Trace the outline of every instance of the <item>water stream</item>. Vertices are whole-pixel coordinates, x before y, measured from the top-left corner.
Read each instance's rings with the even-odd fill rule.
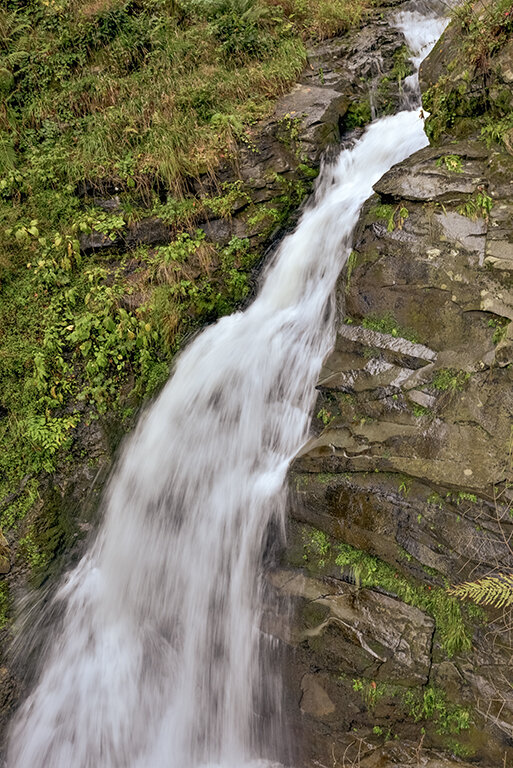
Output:
[[[351,248],[351,236],[362,204],[372,192],[372,186],[391,166],[427,144],[418,108],[373,122],[359,142],[322,171],[316,190],[294,233],[285,239],[265,274],[260,294],[244,313],[236,313],[207,328],[181,355],[173,375],[128,442],[104,497],[104,523],[89,552],[66,578],[55,598],[64,615],[47,652],[39,681],[19,711],[11,729],[7,763],[10,768],[177,768],[261,766],[276,756],[280,729],[280,686],[278,676],[263,674],[261,647],[261,559],[270,523],[284,524],[284,483],[288,465],[306,438],[320,365],[333,344],[335,280]],[[434,41],[442,29],[439,20],[403,16],[401,23],[413,49],[422,25],[422,45]],[[261,732],[260,713],[272,712],[276,729]]]

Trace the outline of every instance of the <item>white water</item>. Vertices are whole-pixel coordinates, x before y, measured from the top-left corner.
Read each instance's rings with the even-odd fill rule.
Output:
[[[429,14],[415,8],[399,12],[395,17],[394,24],[404,34],[408,47],[412,54],[411,62],[415,73],[405,78],[403,85],[403,107],[408,108],[413,108],[420,104],[420,93],[418,71],[421,63],[433,47],[435,42],[441,35],[447,24],[447,18]]]
[[[279,681],[261,667],[261,558],[270,521],[282,521],[284,507],[283,486],[288,464],[306,438],[318,371],[333,342],[333,291],[335,280],[348,254],[359,209],[387,168],[426,144],[422,121],[414,110],[376,121],[352,149],[342,152],[335,165],[324,168],[315,196],[294,233],[285,239],[267,273],[259,296],[245,312],[233,314],[204,331],[180,357],[175,373],[130,440],[105,495],[105,521],[93,547],[62,585],[56,597],[65,614],[48,651],[39,681],[19,712],[10,733],[8,768],[177,768],[262,766],[277,754],[280,736]],[[262,712],[274,721],[275,728],[262,728]]]

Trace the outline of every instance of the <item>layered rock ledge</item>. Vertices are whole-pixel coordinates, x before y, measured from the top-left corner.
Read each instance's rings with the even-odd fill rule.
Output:
[[[486,145],[477,129],[470,131],[466,114],[456,115],[436,137],[438,142],[392,168],[375,186],[375,195],[365,204],[355,234],[353,250],[338,285],[339,320],[335,348],[325,362],[319,381],[314,434],[294,461],[290,475],[289,537],[282,569],[272,577],[278,592],[292,601],[294,620],[289,638],[289,711],[305,749],[303,765],[436,766],[462,765],[462,759],[493,768],[513,761],[513,698],[510,684],[513,661],[508,612],[461,603],[447,593],[449,585],[513,570],[512,537],[513,310],[513,160],[506,143]],[[423,68],[435,80],[442,50],[455,58],[453,24]]]

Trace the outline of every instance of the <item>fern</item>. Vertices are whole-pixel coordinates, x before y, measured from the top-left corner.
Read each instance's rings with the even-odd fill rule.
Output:
[[[499,574],[496,576],[488,576],[474,581],[461,583],[448,590],[449,594],[453,595],[461,599],[469,599],[478,604],[488,605],[499,608],[506,608],[513,605],[513,574]]]

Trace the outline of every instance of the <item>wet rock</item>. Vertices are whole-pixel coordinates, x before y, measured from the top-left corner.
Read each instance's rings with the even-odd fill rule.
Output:
[[[326,691],[319,682],[316,676],[312,675],[304,675],[301,684],[301,689],[302,693],[300,703],[300,708],[302,712],[317,718],[324,717],[333,713],[336,708]]]
[[[117,236],[111,237],[103,233],[95,231],[93,231],[89,234],[82,234],[79,238],[81,252],[86,255],[99,251],[108,250],[119,247],[123,240]]]
[[[124,236],[126,247],[130,248],[134,248],[140,245],[163,245],[169,243],[172,239],[170,227],[160,219],[156,217],[150,217],[139,221],[130,226]]]
[[[338,283],[338,299],[344,321],[338,323],[335,348],[325,361],[318,382],[317,427],[292,464],[290,504],[291,532],[285,561],[299,569],[302,565],[302,544],[294,544],[296,526],[305,525],[388,564],[424,590],[512,568],[511,551],[506,543],[513,532],[507,488],[512,479],[508,461],[513,410],[511,248],[513,241],[513,189],[507,178],[513,171],[509,154],[470,140],[423,150],[390,170],[375,186],[376,194],[364,207],[356,232],[351,266]],[[468,735],[458,734],[479,764],[494,766],[512,755],[513,699],[501,669],[510,669],[512,651],[500,645],[501,626],[493,615],[487,629],[472,623],[472,649],[448,657],[436,628],[419,669],[452,705],[471,708],[474,724]],[[335,673],[363,680],[364,692],[373,681],[397,679],[409,687],[407,671],[390,671],[381,679],[380,662],[358,642],[356,632],[363,631],[364,642],[381,658],[387,657],[383,649],[394,645],[366,627],[365,603],[354,597],[354,614],[344,613],[345,629],[333,626],[333,580],[345,577],[341,570],[313,563],[309,578],[322,578],[322,599],[306,592],[309,607],[322,602],[329,614],[312,616],[306,608],[298,609],[297,634],[303,667],[313,669],[339,712]],[[361,765],[416,765],[411,754],[394,757],[371,747],[366,736],[382,715],[388,724],[397,715],[386,695],[373,712],[361,713],[348,685],[338,680],[350,705],[346,722],[348,729],[360,721],[369,729],[362,737]],[[348,745],[342,724],[336,732],[331,714],[323,720],[341,754]],[[420,750],[421,765],[451,765],[451,760]],[[447,749],[447,744],[427,727],[425,747]],[[404,746],[410,737],[407,713],[400,725],[393,721]],[[449,170],[444,157],[459,157],[457,172]],[[339,588],[344,594],[365,592],[352,585]],[[306,727],[317,733],[313,716]],[[305,633],[324,627],[314,638]],[[380,601],[396,598],[378,593]],[[478,206],[488,196],[488,209]],[[293,577],[285,590],[295,590]],[[344,662],[336,653],[344,647]],[[415,668],[416,648],[410,662]]]
[[[382,749],[377,749],[360,762],[360,768],[471,768],[472,764],[459,760],[454,760],[428,750],[423,749],[422,745],[404,744],[399,745],[391,743],[387,745]]]
[[[374,189],[381,197],[405,200],[446,203],[453,202],[461,202],[474,192],[484,183],[483,168],[483,161],[487,156],[487,152],[479,146],[468,143],[451,146],[451,153],[462,158],[461,172],[452,172],[443,166],[444,152],[437,148],[428,147],[415,154],[408,164],[401,163],[395,166],[375,184]]]
[[[305,643],[315,648],[322,646],[325,662],[331,670],[365,675],[380,680],[393,681],[401,685],[425,684],[428,678],[430,663],[429,654],[433,629],[432,619],[416,609],[386,595],[339,582],[329,585],[304,575],[291,576],[289,572],[276,572],[272,578],[273,584],[303,607],[306,627],[295,637],[295,641]],[[313,613],[313,606],[324,608],[320,614]],[[359,661],[356,666],[348,665],[349,658],[353,664],[356,657]]]
[[[318,153],[319,147],[324,147],[339,140],[339,120],[346,113],[349,103],[348,97],[328,87],[316,86],[298,83],[289,94],[281,99],[275,113],[276,120],[280,123],[298,120],[301,125],[301,141],[306,142],[314,146],[314,151]]]

